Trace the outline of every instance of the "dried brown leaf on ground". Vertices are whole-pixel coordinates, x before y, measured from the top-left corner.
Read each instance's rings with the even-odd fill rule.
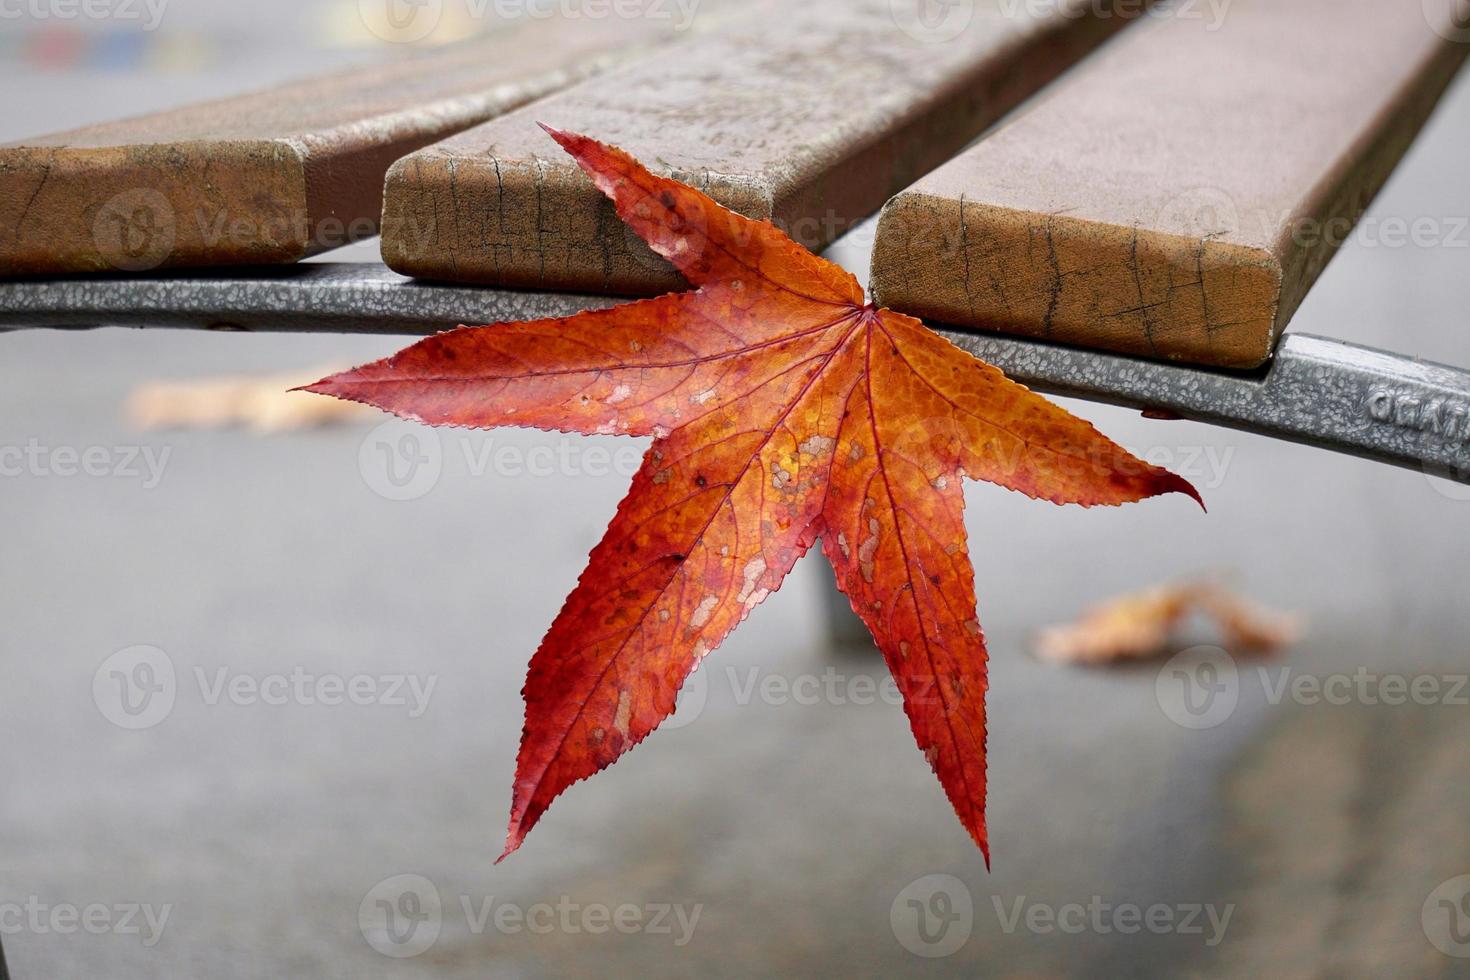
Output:
[[[1192,614],[1202,614],[1214,623],[1223,644],[1234,652],[1270,654],[1297,640],[1303,628],[1300,617],[1267,609],[1211,582],[1167,583],[1111,599],[1088,610],[1074,622],[1045,629],[1038,636],[1034,646],[1037,657],[1050,662],[1076,664],[1104,664],[1157,657],[1169,652],[1171,640]]]
[[[324,399],[306,399],[288,394],[291,389],[311,382],[337,368],[316,369],[282,374],[225,376],[184,381],[154,382],[138,386],[126,401],[126,412],[132,426],[140,431],[243,427],[260,434],[369,421],[380,415],[376,410],[353,402]]]

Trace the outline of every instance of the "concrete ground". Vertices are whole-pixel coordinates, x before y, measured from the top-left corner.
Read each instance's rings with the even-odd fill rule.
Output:
[[[822,614],[828,573],[816,555],[706,663],[672,723],[608,772],[567,792],[514,857],[494,867],[507,812],[525,665],[624,491],[631,442],[509,431],[418,436],[419,482],[393,480],[404,433],[365,424],[268,437],[239,431],[134,433],[120,410],[130,390],[149,380],[350,364],[395,350],[395,339],[95,331],[0,336],[0,447],[31,447],[47,462],[0,480],[0,655],[8,671],[0,692],[0,934],[15,977],[1046,976],[1463,976],[1470,967],[1470,821],[1470,606],[1465,600],[1470,490],[1395,469],[1216,429],[1075,403],[1111,436],[1196,480],[1211,507],[1207,516],[1181,497],[1115,510],[1059,509],[979,484],[968,488],[971,547],[993,660],[990,815],[995,863],[988,874],[913,744],[900,708],[875,687],[885,672],[867,649],[830,650]],[[1293,327],[1470,365],[1465,333],[1470,85],[1463,77],[1370,214],[1374,219],[1435,217],[1448,232],[1432,248],[1360,236],[1333,262]],[[1219,662],[1215,700],[1186,703],[1177,662],[1106,671],[1046,667],[1026,652],[1035,631],[1117,591],[1205,573],[1311,621],[1307,637],[1277,662]],[[342,57],[263,15],[183,76],[39,67],[8,51],[1,70],[0,141],[247,85]],[[92,449],[104,475],[66,475],[66,451]],[[177,0],[179,30],[209,30],[212,16]],[[861,270],[862,231],[836,253]],[[1417,686],[1420,703],[1390,704],[1398,683]],[[330,704],[336,684],[353,685],[362,703]],[[260,5],[286,19],[299,5]]]

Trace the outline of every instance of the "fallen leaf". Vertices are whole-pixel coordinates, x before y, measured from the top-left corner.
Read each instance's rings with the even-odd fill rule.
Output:
[[[1240,652],[1270,654],[1294,643],[1302,636],[1303,620],[1298,615],[1270,610],[1218,586],[1206,586],[1199,591],[1196,600],[1200,608],[1212,617],[1220,631],[1225,645]]]
[[[392,357],[322,380],[308,390],[374,405],[432,425],[528,427],[654,437],[631,489],[532,661],[524,690],[526,715],[504,856],[515,850],[556,796],[634,747],[670,714],[685,677],[782,581],[799,557],[822,537],[841,588],[873,635],[899,685],[914,735],[965,827],[989,858],[984,818],[986,652],[977,616],[962,510],[962,478],[983,479],[1054,503],[1119,504],[1175,490],[1199,498],[1187,481],[1136,459],[1078,419],[957,348],[910,317],[868,305],[854,276],[801,248],[770,224],[736,215],[687,185],[649,173],[628,154],[585,137],[547,130],[614,203],[619,216],[696,289],[565,318],[458,329],[426,339]]]
[[[1213,619],[1227,648],[1240,653],[1271,653],[1296,641],[1302,628],[1297,617],[1269,610],[1243,599],[1215,583],[1192,582],[1161,585],[1113,599],[1090,609],[1074,623],[1050,627],[1039,634],[1034,647],[1038,658],[1056,663],[1101,664],[1158,657],[1168,652],[1177,630],[1193,612],[1201,612]]]
[[[321,370],[262,376],[227,376],[187,381],[152,382],[138,387],[128,397],[125,407],[131,426],[141,431],[168,429],[211,429],[241,426],[263,434],[371,419],[376,414],[366,407],[347,401],[293,398],[287,389],[305,384],[322,375]]]

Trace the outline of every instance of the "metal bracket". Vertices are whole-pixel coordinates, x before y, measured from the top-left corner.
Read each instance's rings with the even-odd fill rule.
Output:
[[[1470,484],[1470,372],[1312,335],[1287,334],[1265,370],[1237,373],[1059,346],[1041,341],[941,328],[940,334],[1021,382],[1042,391],[1123,405],[1242,430],[1416,469]],[[313,263],[292,266],[170,274],[153,278],[96,277],[0,282],[0,328],[45,327],[153,326],[303,332],[354,332],[424,335],[457,325],[562,316],[623,302],[622,298],[456,286],[410,280],[377,264]]]

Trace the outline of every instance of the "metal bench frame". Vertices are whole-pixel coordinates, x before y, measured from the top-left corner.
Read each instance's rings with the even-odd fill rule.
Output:
[[[941,335],[1036,390],[1142,409],[1151,414],[1195,420],[1416,469],[1462,483],[1470,483],[1470,371],[1308,334],[1287,333],[1266,367],[1252,372],[1233,372],[1137,358],[976,331],[940,328]],[[29,327],[90,328],[105,326],[200,328],[225,330],[426,335],[458,325],[554,317],[625,302],[625,298],[483,288],[415,281],[374,263],[311,263],[302,265],[162,274],[150,278],[76,277],[0,282],[0,330]]]

